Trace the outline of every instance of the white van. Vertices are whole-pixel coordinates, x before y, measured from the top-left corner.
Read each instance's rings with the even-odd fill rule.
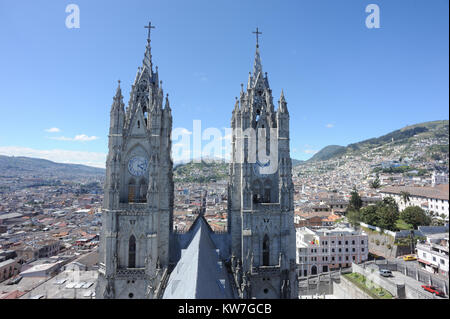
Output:
[[[391,271],[386,269],[380,269],[379,272],[380,275],[386,277],[388,277],[393,276]]]

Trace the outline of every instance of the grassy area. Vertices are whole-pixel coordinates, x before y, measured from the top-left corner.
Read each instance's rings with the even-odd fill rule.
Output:
[[[350,273],[348,274],[344,274],[343,276],[349,280],[373,298],[376,299],[392,299],[393,297],[388,291],[382,288],[375,284],[371,281],[366,279],[366,277],[358,273]]]
[[[400,230],[410,230],[414,229],[413,225],[407,223],[403,220],[402,219],[398,219],[396,222],[396,227]]]
[[[378,232],[380,231],[373,230],[363,226],[360,226],[362,230],[363,229],[368,235],[371,234],[376,235],[380,235],[380,234],[382,235],[392,237],[390,238],[394,239],[394,237],[387,233],[383,231],[383,233]]]

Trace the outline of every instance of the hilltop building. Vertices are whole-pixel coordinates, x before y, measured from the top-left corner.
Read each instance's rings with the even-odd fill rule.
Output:
[[[404,210],[407,206],[418,206],[430,213],[441,216],[445,216],[446,221],[449,217],[449,184],[441,184],[434,187],[424,187],[402,186],[387,186],[381,189],[380,192],[382,198],[389,197],[389,196],[394,198],[398,205],[400,210]]]

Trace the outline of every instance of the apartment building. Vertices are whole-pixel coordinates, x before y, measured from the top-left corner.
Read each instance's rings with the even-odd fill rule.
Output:
[[[305,227],[299,227],[296,231],[297,265],[298,273],[301,276],[307,276],[351,266],[352,262],[359,263],[368,260],[368,236],[363,232],[347,227],[338,226],[334,228],[320,228],[316,229]]]
[[[443,275],[448,276],[449,266],[449,236],[448,232],[446,233],[442,233],[429,235],[426,237],[426,241],[418,243],[416,246],[416,249],[418,260],[419,265],[428,271],[432,273],[439,273]]]

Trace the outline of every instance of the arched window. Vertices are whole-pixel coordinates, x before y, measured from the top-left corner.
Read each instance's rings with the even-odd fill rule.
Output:
[[[148,188],[148,187],[147,183],[145,179],[141,179],[139,187],[139,202],[146,202],[146,196]]]
[[[270,260],[270,255],[269,238],[267,234],[264,236],[263,243],[263,266],[269,266]]]
[[[259,181],[257,179],[253,184],[253,189],[252,187],[253,195],[253,202],[256,203],[261,202],[261,194],[262,190],[261,189],[261,185]]]
[[[264,186],[264,202],[266,203],[270,203],[271,201],[271,184],[270,180],[266,180]]]
[[[134,179],[130,179],[129,183],[128,184],[128,202],[134,202],[136,197],[136,184]]]
[[[132,235],[129,240],[128,263],[128,268],[135,268],[136,266],[136,241],[134,235]]]

